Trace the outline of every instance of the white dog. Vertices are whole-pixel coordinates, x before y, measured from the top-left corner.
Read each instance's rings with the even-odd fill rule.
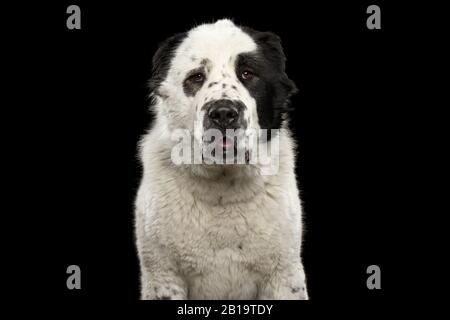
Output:
[[[285,125],[287,107],[290,97],[297,89],[285,73],[285,59],[279,38],[274,34],[237,26],[229,20],[220,20],[213,24],[201,25],[185,33],[175,35],[164,42],[153,57],[153,74],[150,83],[155,122],[142,141],[140,152],[143,169],[143,178],[136,198],[136,236],[141,268],[142,299],[308,299],[301,256],[302,227],[301,208],[295,173],[294,143]],[[263,139],[261,134],[257,145],[271,145],[276,139],[278,147],[271,155],[277,157],[276,174],[263,174],[264,165],[248,161],[256,146],[246,147],[244,164],[173,163],[173,148],[179,143],[172,136],[178,129],[192,134],[192,145],[202,147],[205,143],[205,133],[209,128],[225,133],[225,138],[214,140],[214,145],[228,155],[240,149],[228,137],[229,129],[242,129],[247,139],[257,129],[279,129]]]

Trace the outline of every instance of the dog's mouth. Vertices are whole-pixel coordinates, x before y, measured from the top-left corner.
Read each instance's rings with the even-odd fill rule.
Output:
[[[237,144],[235,141],[235,139],[228,137],[223,137],[222,139],[217,142],[217,145],[223,149],[223,152],[237,151]]]
[[[230,137],[226,136],[215,141],[215,137],[208,141],[204,140],[204,147],[206,144],[210,148],[212,157],[216,157],[217,151],[222,150],[222,159],[221,159],[224,164],[248,164],[250,160],[250,153],[248,149],[244,147],[239,145],[237,137]]]
[[[225,136],[223,137],[212,137],[211,139],[203,141],[205,145],[207,145],[211,148],[218,149],[222,149],[223,153],[229,153],[238,151],[239,147],[238,137],[233,137]]]

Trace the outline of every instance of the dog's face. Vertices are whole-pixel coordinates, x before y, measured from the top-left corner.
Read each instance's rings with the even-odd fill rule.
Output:
[[[251,29],[238,27],[228,20],[220,20],[216,23],[201,25],[186,33],[175,35],[164,42],[158,50],[153,59],[153,73],[150,85],[157,115],[166,125],[169,131],[177,129],[188,129],[199,143],[205,140],[205,133],[210,129],[218,130],[226,136],[227,129],[238,130],[247,136],[253,129],[277,129],[281,127],[289,98],[296,89],[294,84],[285,74],[285,59],[278,36],[268,32],[258,32]],[[229,148],[230,144],[225,137],[222,141],[216,141],[225,149]]]

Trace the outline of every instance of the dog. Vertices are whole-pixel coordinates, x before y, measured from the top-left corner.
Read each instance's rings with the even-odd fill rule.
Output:
[[[227,18],[213,23],[199,25],[187,32],[174,35],[161,44],[154,56],[150,85],[151,107],[155,120],[140,142],[140,158],[143,174],[135,202],[135,224],[137,248],[141,272],[141,299],[162,300],[206,299],[269,299],[308,300],[305,275],[301,257],[302,227],[302,211],[295,171],[295,143],[287,127],[287,116],[291,96],[298,90],[285,73],[285,58],[279,37],[271,32],[260,32],[247,27],[237,26]],[[276,170],[264,172],[265,164],[250,161],[250,154],[254,147],[236,147],[227,135],[230,128],[233,132],[241,129],[243,137],[258,136],[257,130],[270,132],[253,146],[277,145],[269,158],[276,154]],[[193,145],[202,148],[208,140],[218,153],[202,154],[197,163],[174,163],[174,149],[180,141],[172,136],[177,130],[189,134],[187,155]],[[233,154],[231,164],[205,163],[213,157],[221,160],[225,155]],[[204,138],[210,128],[226,136],[212,141]],[[244,151],[243,162],[237,163],[235,154],[238,149]]]

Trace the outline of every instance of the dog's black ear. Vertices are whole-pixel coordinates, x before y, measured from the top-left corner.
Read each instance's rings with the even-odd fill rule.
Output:
[[[286,98],[288,98],[292,95],[296,93],[298,90],[295,84],[287,75],[285,71],[286,59],[282,45],[280,37],[274,33],[270,32],[257,32],[254,37],[259,46],[262,50],[265,58],[269,60],[279,73],[280,77],[279,80],[285,92]]]
[[[158,95],[157,91],[160,85],[165,79],[167,76],[168,71],[170,67],[170,64],[174,55],[175,51],[186,36],[186,33],[180,33],[172,36],[167,39],[159,45],[159,47],[153,57],[152,62],[152,75],[149,84],[151,95]]]

